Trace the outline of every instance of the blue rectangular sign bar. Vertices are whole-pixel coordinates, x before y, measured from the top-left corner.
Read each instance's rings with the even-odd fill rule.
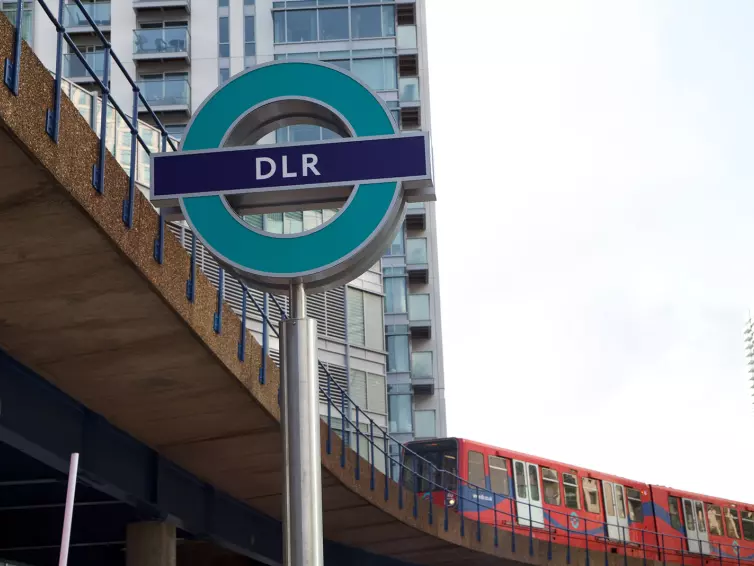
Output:
[[[339,139],[320,142],[269,146],[262,145],[233,148],[156,154],[152,158],[151,200],[156,203],[184,197],[351,185],[364,182],[407,181],[431,180],[430,149],[426,131],[400,135]]]

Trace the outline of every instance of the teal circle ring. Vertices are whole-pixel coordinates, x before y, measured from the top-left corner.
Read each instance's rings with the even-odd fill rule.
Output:
[[[257,286],[272,290],[287,289],[290,283],[304,282],[308,290],[320,291],[351,281],[377,261],[397,226],[403,202],[400,182],[380,182],[357,185],[338,215],[316,229],[285,237],[256,230],[244,222],[231,210],[223,196],[182,197],[179,202],[186,221],[209,250],[224,266]],[[361,82],[340,68],[317,62],[277,62],[258,66],[234,78],[210,95],[190,121],[179,150],[205,150],[219,148],[235,124],[252,109],[273,100],[306,98],[334,110],[347,122],[355,136],[395,135],[397,131],[389,111],[380,98]]]

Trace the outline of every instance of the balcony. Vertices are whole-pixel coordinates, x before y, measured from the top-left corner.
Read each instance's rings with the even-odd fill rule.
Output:
[[[417,106],[420,104],[419,77],[401,77],[399,80],[399,102],[401,107],[408,107]]]
[[[75,53],[64,54],[64,77],[76,83],[82,84],[95,82],[95,80]],[[98,78],[102,78],[104,69],[105,57],[104,51],[97,51],[84,53],[85,59],[88,64],[95,72]]]
[[[423,202],[418,203],[408,203],[406,207],[406,228],[412,230],[426,230],[426,208]]]
[[[161,61],[180,60],[188,62],[190,58],[190,35],[187,27],[167,27],[163,28],[134,29],[134,48],[133,57],[134,61]]]
[[[133,0],[133,9],[137,12],[141,12],[183,9],[187,14],[190,13],[191,4],[190,0]]]
[[[408,238],[406,245],[406,268],[408,275],[409,283],[413,283],[424,284],[428,283],[428,265],[427,242],[426,238]]]
[[[427,339],[431,338],[431,326],[429,302],[429,294],[413,294],[409,296],[408,306],[409,314],[409,328],[412,338],[419,339]]]
[[[64,23],[69,33],[94,33],[93,28],[87,20],[82,10],[74,3],[64,5]],[[84,9],[94,21],[101,31],[109,31],[111,24],[111,3],[107,2],[82,2]]]
[[[415,54],[418,52],[417,29],[415,25],[398,25],[396,35],[398,54]]]
[[[432,352],[412,352],[411,384],[415,394],[424,395],[430,395],[434,394],[435,380],[433,376],[432,357]]]
[[[140,80],[137,84],[140,89],[142,94],[153,111],[158,112],[182,112],[190,115],[191,97],[190,85],[188,79],[182,78],[168,78],[160,80]],[[143,113],[147,109],[140,103],[139,111]]]

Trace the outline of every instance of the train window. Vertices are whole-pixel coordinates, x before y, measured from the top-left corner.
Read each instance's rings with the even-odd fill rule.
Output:
[[[668,508],[670,519],[671,525],[674,529],[681,530],[682,528],[682,524],[680,519],[679,508],[679,501],[677,497],[668,496]]]
[[[700,533],[706,533],[706,526],[704,516],[704,510],[702,502],[696,501],[695,504],[696,512],[697,528]]]
[[[724,515],[726,527],[727,534],[730,538],[739,539],[740,537],[738,514],[737,510],[726,507],[724,510]]]
[[[516,493],[518,498],[527,499],[527,489],[525,468],[523,463],[516,461],[515,464]]]
[[[484,467],[484,459],[482,453],[474,451],[469,451],[468,456],[468,482],[473,486],[484,488],[486,487]]]
[[[544,502],[551,505],[560,505],[560,487],[558,479],[558,472],[552,469],[543,467],[542,470],[542,474],[544,494]]]
[[[710,534],[717,536],[724,536],[724,532],[722,520],[721,506],[707,504],[707,515]]]
[[[488,462],[489,463],[491,487],[492,491],[498,494],[509,495],[509,482],[506,464],[506,459],[494,456],[489,456]]]
[[[644,517],[640,491],[630,488],[626,488],[626,493],[628,501],[629,519],[633,522],[638,522],[640,523],[644,521]]]
[[[748,511],[742,511],[742,515],[743,535],[744,539],[748,541],[754,541],[754,512]]]
[[[696,531],[696,524],[693,506],[692,502],[689,500],[683,499],[684,509],[684,516],[686,520],[686,527],[687,531]]]
[[[585,506],[586,511],[593,513],[600,513],[599,493],[597,485],[597,480],[590,478],[582,478],[582,482],[584,494]]]
[[[624,493],[623,486],[615,484],[615,490],[616,502],[618,517],[622,519],[626,518]]]
[[[562,474],[565,499],[565,506],[572,509],[580,509],[580,503],[578,483],[575,475],[564,473]]]
[[[608,483],[603,483],[603,491],[605,498],[605,507],[606,513],[608,517],[615,517],[615,505],[612,484]]]
[[[536,466],[528,463],[529,485],[530,493],[530,497],[531,501],[540,501],[539,487],[538,474],[538,470]]]

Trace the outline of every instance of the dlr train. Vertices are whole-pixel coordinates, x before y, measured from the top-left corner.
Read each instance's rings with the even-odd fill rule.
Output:
[[[754,505],[648,484],[458,438],[408,442],[403,452],[402,481],[407,489],[415,490],[438,505],[446,506],[470,521],[480,521],[507,530],[560,544],[691,566],[722,564],[754,564]],[[748,473],[729,470],[721,476],[749,479]]]

